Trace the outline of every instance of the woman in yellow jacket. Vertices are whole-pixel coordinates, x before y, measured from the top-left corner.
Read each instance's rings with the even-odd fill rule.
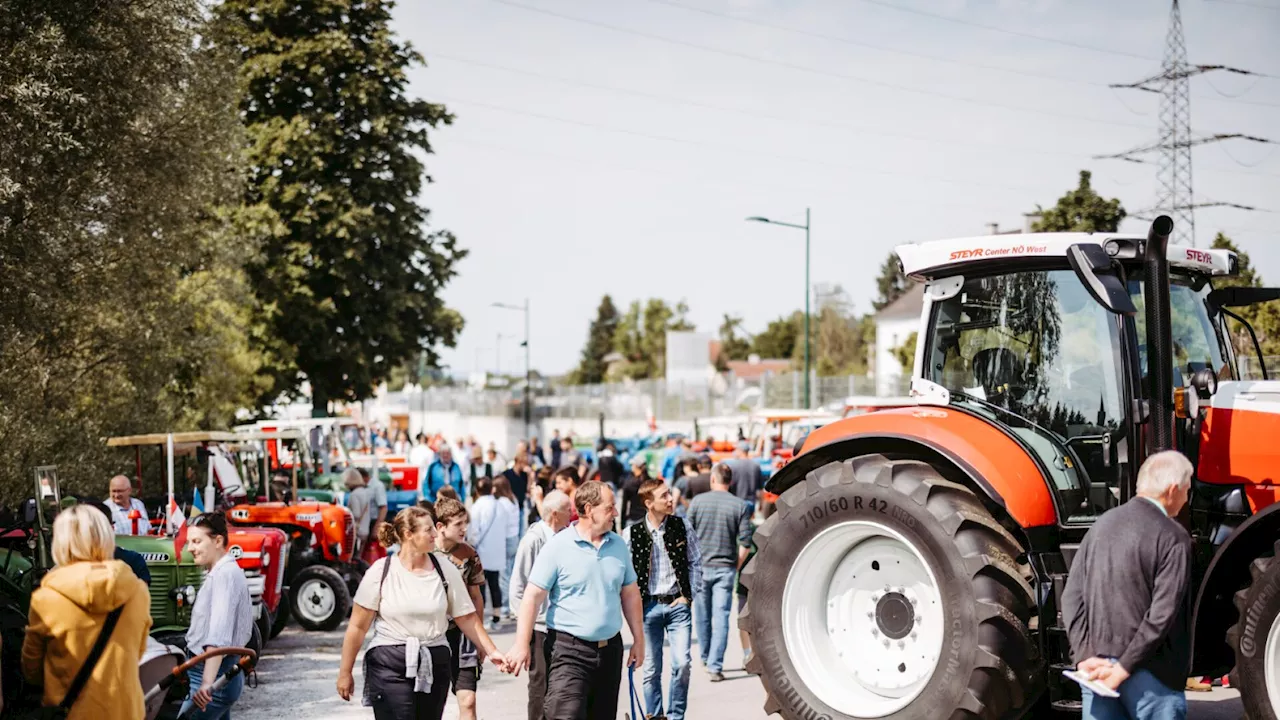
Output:
[[[56,567],[47,574],[33,594],[22,655],[22,671],[29,682],[43,686],[43,705],[52,707],[60,703],[86,659],[111,611],[124,607],[117,624],[85,687],[69,711],[69,720],[98,720],[102,718],[143,720],[145,713],[138,669],[151,625],[149,590],[123,561],[113,560],[114,534],[103,514],[89,507],[77,505],[60,512],[53,525],[52,554]]]

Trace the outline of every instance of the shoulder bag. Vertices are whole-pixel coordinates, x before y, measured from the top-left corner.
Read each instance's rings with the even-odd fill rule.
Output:
[[[46,706],[41,708],[40,716],[41,720],[64,720],[83,690],[99,661],[124,609],[123,605],[108,614],[93,647],[71,683],[61,703],[53,707]]]

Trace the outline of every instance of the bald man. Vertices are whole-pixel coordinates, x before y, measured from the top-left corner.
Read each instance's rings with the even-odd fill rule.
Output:
[[[128,478],[122,475],[117,475],[110,480],[109,487],[110,496],[105,502],[106,507],[110,510],[113,522],[115,533],[125,535],[138,535],[147,534],[149,527],[149,522],[146,509],[141,501],[131,497],[132,486]],[[136,522],[128,516],[132,510],[138,511],[139,517]]]

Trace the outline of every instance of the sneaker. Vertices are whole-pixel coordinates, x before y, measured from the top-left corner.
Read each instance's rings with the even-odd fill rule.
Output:
[[[725,678],[723,674],[719,672],[711,672],[709,678],[711,682],[722,682]]]
[[[1193,677],[1186,680],[1185,691],[1202,692],[1208,692],[1212,690],[1212,685],[1203,681],[1202,679]]]

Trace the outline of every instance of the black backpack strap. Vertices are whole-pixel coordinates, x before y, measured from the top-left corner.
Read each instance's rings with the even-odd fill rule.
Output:
[[[443,572],[440,564],[434,552],[429,552],[428,556],[441,581],[447,598],[449,585],[447,580]]]
[[[375,618],[380,616],[380,610],[382,603],[382,591],[391,566],[394,556],[390,555],[384,556],[384,566],[381,575],[379,585],[379,609],[375,613]]]
[[[69,711],[76,701],[83,690],[100,659],[124,609],[123,605],[108,614],[93,647],[70,685],[66,694],[58,707],[64,712]]]

